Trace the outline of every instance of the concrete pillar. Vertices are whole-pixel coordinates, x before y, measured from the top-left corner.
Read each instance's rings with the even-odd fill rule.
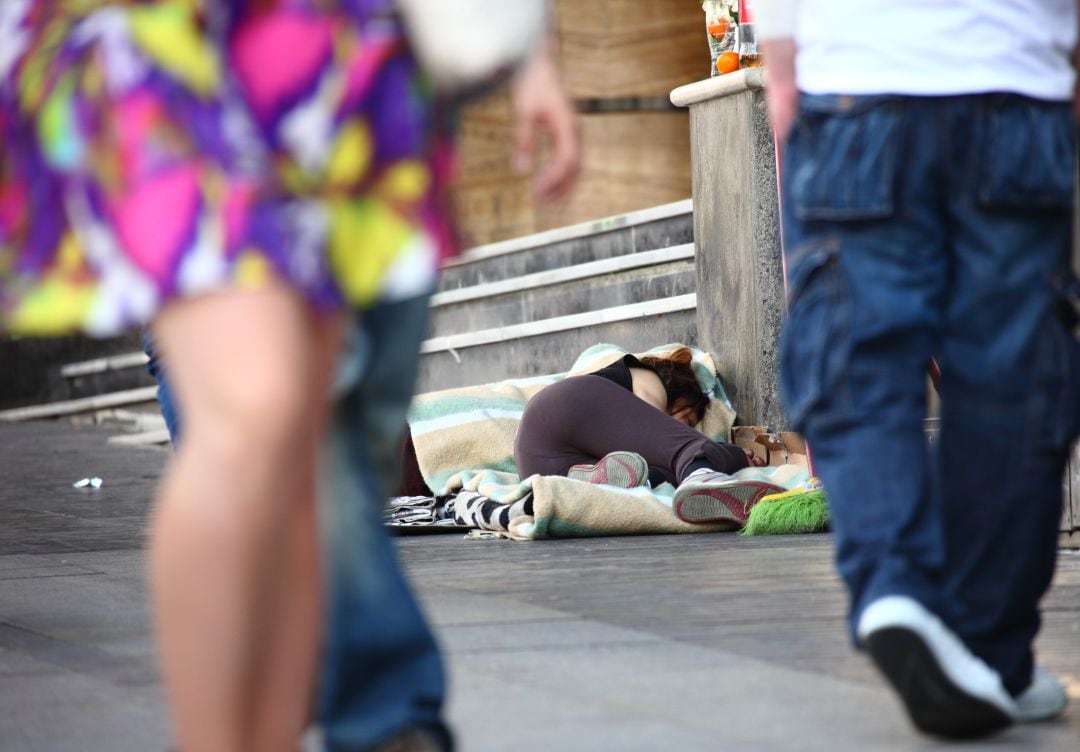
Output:
[[[773,430],[789,430],[778,396],[778,337],[784,302],[775,157],[773,134],[767,121],[761,69],[747,69],[676,88],[671,94],[671,101],[690,110],[692,186],[697,277],[698,346],[713,355],[742,425],[766,425]]]

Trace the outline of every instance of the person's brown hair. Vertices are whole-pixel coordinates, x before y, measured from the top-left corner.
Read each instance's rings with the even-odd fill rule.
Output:
[[[668,413],[671,414],[681,407],[686,406],[693,410],[696,423],[701,421],[710,402],[709,397],[704,394],[693,371],[692,362],[692,354],[689,348],[682,347],[674,351],[670,355],[663,357],[648,356],[640,358],[641,362],[656,371],[664,385],[668,400]]]

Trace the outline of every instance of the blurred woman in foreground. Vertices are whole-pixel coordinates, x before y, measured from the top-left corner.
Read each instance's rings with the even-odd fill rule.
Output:
[[[387,0],[324,2],[307,0],[11,2],[0,9],[0,326],[18,333],[49,334],[78,330],[106,336],[149,321],[184,412],[185,438],[161,485],[151,536],[150,572],[165,685],[182,750],[292,750],[310,715],[322,611],[314,500],[316,450],[327,419],[329,373],[340,340],[345,310],[417,295],[432,285],[437,260],[451,250],[442,194],[450,160],[425,87]]]

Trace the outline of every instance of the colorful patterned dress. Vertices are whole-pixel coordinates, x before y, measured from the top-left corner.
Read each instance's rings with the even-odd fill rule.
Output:
[[[443,194],[450,160],[445,140],[439,135],[433,105],[387,0],[4,0],[0,4],[0,329],[31,335],[81,330],[105,336],[148,321],[168,299],[227,287],[254,288],[275,277],[295,287],[319,310],[413,296],[431,285],[438,259],[451,251]]]

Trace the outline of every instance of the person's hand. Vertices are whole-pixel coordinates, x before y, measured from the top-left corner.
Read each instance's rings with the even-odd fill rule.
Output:
[[[515,141],[514,168],[523,173],[533,169],[537,148],[538,130],[547,129],[552,141],[552,149],[548,163],[535,177],[533,185],[536,195],[543,200],[554,200],[564,197],[574,185],[581,168],[580,138],[574,110],[563,88],[548,46],[544,46],[516,77],[512,85],[512,98],[515,115]]]
[[[788,137],[796,117],[799,97],[795,77],[795,43],[793,38],[786,37],[761,41],[760,45],[767,70],[765,89],[769,118],[777,138],[782,142]]]
[[[752,467],[762,467],[766,465],[765,460],[759,457],[751,450],[743,448],[745,453],[746,453],[748,461],[748,465]]]

